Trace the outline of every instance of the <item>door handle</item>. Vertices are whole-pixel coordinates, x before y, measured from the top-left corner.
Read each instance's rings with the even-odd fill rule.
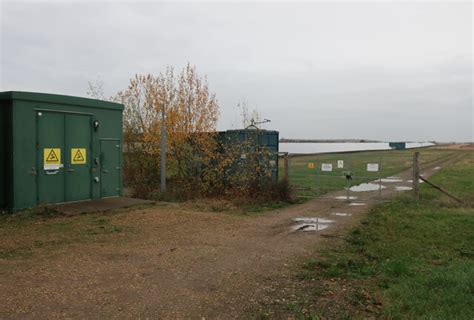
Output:
[[[30,171],[27,172],[30,174],[36,176],[37,174],[36,168],[34,167],[32,167]]]
[[[71,168],[67,169],[68,172],[74,172],[75,170]]]
[[[102,172],[104,173],[108,173],[109,171],[110,170],[103,169]]]
[[[58,171],[60,170],[56,170],[52,171],[45,171],[45,174],[48,175],[55,175],[60,172]]]

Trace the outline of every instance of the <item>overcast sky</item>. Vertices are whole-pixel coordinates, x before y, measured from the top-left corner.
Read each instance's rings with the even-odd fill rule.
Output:
[[[49,2],[35,3],[4,2],[0,0],[1,37],[0,90],[22,90],[86,96],[88,81],[103,79],[108,96],[127,87],[129,78],[136,73],[159,73],[169,64],[179,69],[189,61],[197,67],[200,74],[207,75],[211,89],[218,97],[221,109],[220,130],[239,127],[237,103],[243,100],[273,122],[265,128],[279,130],[282,138],[359,138],[389,140],[405,140],[472,141],[474,121],[473,108],[473,45],[472,3],[394,3],[344,2],[334,3],[151,3],[78,2],[70,3]]]

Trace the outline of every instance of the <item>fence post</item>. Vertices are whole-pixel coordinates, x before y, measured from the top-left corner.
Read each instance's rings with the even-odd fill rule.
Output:
[[[285,175],[285,179],[288,183],[289,179],[289,156],[287,151],[284,156]]]
[[[419,200],[419,177],[420,173],[419,160],[419,152],[415,152],[414,154],[413,161],[413,192],[414,198],[415,200]]]
[[[316,191],[318,197],[320,194],[320,181],[319,172],[318,168],[320,168],[320,164],[318,160],[316,162],[316,168],[315,166],[316,174]]]
[[[350,195],[351,181],[350,179],[346,179],[346,202],[351,202],[350,199]]]
[[[381,175],[382,165],[382,156],[380,156],[379,159],[379,172],[378,170],[379,178],[379,198],[381,201],[382,197],[382,186],[381,182],[382,183],[381,179],[382,179]]]

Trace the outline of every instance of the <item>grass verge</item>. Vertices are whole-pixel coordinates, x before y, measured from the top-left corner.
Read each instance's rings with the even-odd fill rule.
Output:
[[[422,185],[420,202],[414,203],[408,193],[389,203],[382,204],[372,209],[359,225],[344,238],[329,245],[326,251],[305,263],[299,275],[297,299],[285,305],[274,306],[273,314],[285,314],[307,319],[328,318],[335,319],[373,317],[395,319],[474,319],[474,158],[472,153],[468,153],[455,164],[440,170],[430,180],[438,183],[467,201],[463,206],[458,204],[426,185]]]

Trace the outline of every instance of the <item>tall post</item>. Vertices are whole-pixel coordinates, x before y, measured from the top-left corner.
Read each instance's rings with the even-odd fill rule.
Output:
[[[161,134],[161,145],[160,178],[160,191],[162,192],[166,192],[166,137],[165,116],[165,107],[163,102],[161,113],[162,113]]]
[[[320,188],[320,175],[319,177],[320,164],[318,160],[316,160],[316,168],[315,166],[316,174],[316,189],[317,195],[318,197],[321,193]]]
[[[348,153],[347,158],[348,168],[349,172],[349,176],[346,176],[346,201],[349,202],[350,202],[350,192],[352,177],[352,160]]]
[[[346,201],[349,202],[350,202],[350,193],[351,183],[351,179],[346,178]]]
[[[284,157],[285,173],[285,180],[288,181],[289,181],[289,157],[288,152],[286,152]]]
[[[419,152],[415,152],[413,160],[413,192],[414,198],[415,200],[419,200],[419,177],[420,173],[419,160]]]
[[[379,159],[379,172],[378,170],[379,178],[379,199],[382,199],[382,183],[381,179],[382,179],[381,175],[382,169],[382,156],[380,156]]]

